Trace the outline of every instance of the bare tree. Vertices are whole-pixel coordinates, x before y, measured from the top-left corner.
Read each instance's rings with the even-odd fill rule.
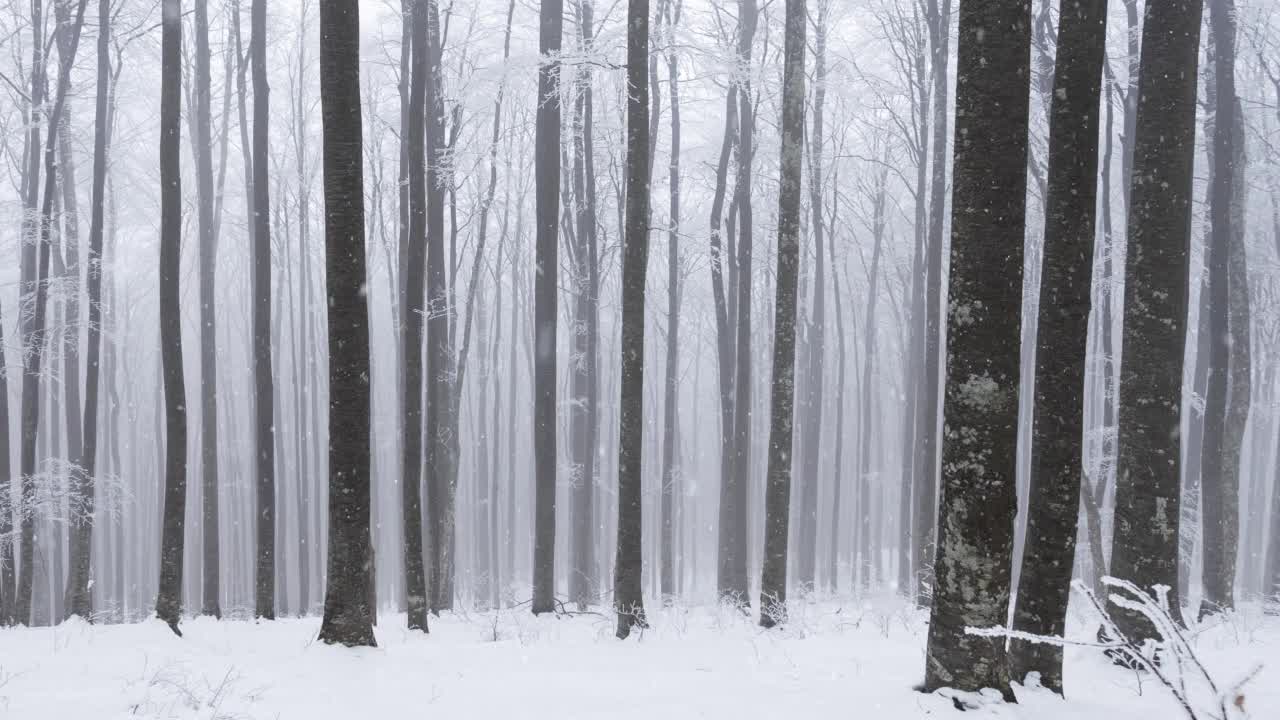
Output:
[[[1177,432],[1181,412],[1188,277],[1188,254],[1194,142],[1195,101],[1202,0],[1153,0],[1148,4],[1142,35],[1138,101],[1128,218],[1121,375],[1119,387],[1118,470],[1116,475],[1115,526],[1110,574],[1134,583],[1145,590],[1161,584],[1174,588],[1169,597],[1170,608],[1180,607],[1177,595],[1180,451]],[[1155,630],[1142,615],[1112,607],[1117,627],[1128,637],[1156,637]]]
[[[255,616],[267,619],[275,618],[275,553],[276,513],[274,395],[271,337],[271,243],[268,166],[269,102],[266,56],[266,0],[252,0],[251,19],[250,61],[253,83],[253,203],[252,304],[256,469],[256,509]]]
[[[641,470],[643,439],[643,394],[645,322],[644,313],[648,257],[649,176],[650,166],[649,91],[649,0],[629,0],[627,18],[627,156],[626,218],[622,273],[622,319],[619,420],[617,556],[615,564],[614,603],[617,616],[617,638],[626,639],[634,627],[647,628],[642,592],[642,505]]]
[[[369,588],[372,563],[370,532],[370,355],[366,276],[359,49],[359,0],[320,0],[320,65],[324,147],[326,270],[328,294],[329,409],[329,540],[327,586],[320,640],[333,644],[374,646],[373,622],[374,606]]]
[[[765,507],[766,511],[764,559],[761,582],[760,625],[770,627],[786,621],[786,597],[788,528],[790,509],[792,449],[793,441],[797,283],[799,268],[800,203],[803,183],[802,169],[805,127],[805,95],[806,13],[805,0],[787,0],[785,25],[777,259],[770,433]],[[810,517],[801,521],[814,522]]]
[[[541,0],[539,42],[540,64],[535,145],[536,205],[535,352],[535,390],[534,415],[535,483],[534,584],[532,610],[535,614],[554,611],[555,571],[554,555],[556,514],[555,489],[557,472],[556,411],[557,284],[558,270],[557,256],[560,176],[560,117],[559,62],[557,58],[561,47],[563,1],[559,0]]]
[[[156,615],[181,636],[178,625],[181,613],[185,520],[187,457],[187,417],[183,365],[180,306],[180,268],[182,217],[180,156],[181,124],[181,49],[182,41],[181,0],[165,0],[163,6],[160,162],[161,202],[160,265],[160,327],[165,419],[165,483],[159,591],[156,602]]]
[[[1014,629],[1042,636],[1064,635],[1078,525],[1083,455],[1085,378],[1096,218],[1099,113],[1103,64],[1105,59],[1107,3],[1103,0],[1068,0],[1060,15],[1049,137],[1046,215],[1036,356],[1035,409],[1028,523],[1014,616]],[[1043,686],[1062,694],[1062,647],[1015,640],[1010,643],[1010,662],[1015,680],[1034,670],[1040,673]]]
[[[97,80],[95,115],[94,163],[88,257],[88,292],[87,369],[81,454],[77,461],[74,477],[79,486],[78,494],[83,500],[82,512],[72,517],[70,562],[65,605],[68,614],[92,619],[92,601],[90,571],[97,490],[98,409],[99,399],[102,308],[102,260],[105,186],[108,145],[108,105],[111,77],[110,53],[111,31],[110,0],[100,0],[98,17]],[[8,437],[7,388],[0,368],[0,397],[4,397],[0,415],[0,453],[4,470],[2,486],[8,488]],[[0,601],[0,624],[7,603]]]
[[[1001,0],[983,3],[961,0],[959,18],[953,206],[947,346],[948,362],[944,414],[942,494],[938,516],[936,576],[929,629],[924,690],[932,691],[945,686],[968,692],[990,687],[1013,700],[1004,642],[968,635],[964,628],[1003,625],[1008,613],[1014,525],[1021,303],[1028,141],[1031,28],[1031,0]]]

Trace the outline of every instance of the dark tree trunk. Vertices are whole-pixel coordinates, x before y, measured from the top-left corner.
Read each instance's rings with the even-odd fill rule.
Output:
[[[575,399],[571,409],[571,443],[575,476],[572,494],[573,527],[569,579],[570,599],[581,607],[588,605],[598,588],[594,531],[598,402],[598,291],[596,195],[594,163],[592,74],[588,65],[578,71],[578,95],[575,110],[575,142],[574,188],[577,249],[575,256],[575,279],[576,299],[573,330],[574,349],[573,388]],[[578,0],[578,17],[582,48],[589,53],[593,41],[594,5],[593,0]]]
[[[320,67],[323,128],[327,305],[328,309],[329,397],[329,530],[327,587],[320,639],[326,643],[373,646],[374,603],[369,582],[373,561],[370,528],[370,353],[365,271],[361,101],[359,85],[359,0],[322,0],[320,4]]]
[[[751,393],[751,321],[753,220],[751,197],[754,123],[750,74],[745,74],[738,87],[738,124],[737,171],[735,197],[738,224],[735,311],[731,313],[736,321],[734,427],[734,478],[733,497],[730,507],[733,513],[731,529],[733,550],[724,595],[743,607],[749,603],[748,556],[748,520],[747,507],[750,483]],[[743,69],[752,65],[752,48],[758,20],[757,0],[739,0],[738,61]]]
[[[159,586],[155,613],[179,635],[178,624],[181,613],[185,526],[187,455],[187,423],[182,348],[180,305],[180,268],[182,216],[181,176],[179,163],[181,124],[181,47],[182,41],[181,0],[165,0],[163,6],[160,163],[161,203],[160,262],[159,269],[161,354],[163,373],[165,430],[165,476]]]
[[[928,638],[925,689],[930,692],[946,685],[965,692],[994,687],[1008,700],[1013,699],[1003,640],[966,635],[965,628],[1001,626],[1007,622],[1016,500],[1019,358],[1030,78],[1031,11],[1030,0],[999,0],[983,3],[961,0],[959,22],[953,204],[947,348],[948,363],[944,413],[943,472],[938,524],[936,576]]]
[[[1014,616],[1014,629],[1044,636],[1064,636],[1079,517],[1084,433],[1084,406],[1096,216],[1099,112],[1103,63],[1105,58],[1107,1],[1103,0],[1067,0],[1062,4],[1050,116],[1046,213],[1037,340],[1031,476],[1026,537]],[[1021,681],[1027,672],[1038,671],[1043,685],[1061,695],[1063,654],[1060,646],[1014,640],[1009,644],[1012,679]]]
[[[795,356],[800,220],[805,113],[805,43],[807,16],[804,0],[787,0],[785,26],[777,257],[770,433],[765,507],[766,513],[760,605],[760,625],[769,628],[786,621],[786,597],[788,528],[790,508],[794,404]]]
[[[404,268],[405,305],[400,315],[400,326],[404,389],[401,398],[403,410],[401,456],[403,559],[407,620],[409,629],[427,630],[428,599],[424,566],[421,497],[423,395],[422,390],[422,347],[424,328],[424,272],[426,260],[425,155],[425,87],[429,80],[428,13],[427,0],[415,0],[405,18],[411,25],[410,37],[411,47],[409,106],[406,115],[405,137],[408,186],[408,221],[406,262]]]
[[[644,313],[648,255],[649,178],[650,174],[649,85],[647,62],[649,51],[649,0],[629,0],[627,19],[627,111],[626,140],[627,174],[622,275],[622,315],[619,421],[617,546],[614,583],[614,602],[617,615],[616,637],[625,639],[634,627],[647,628],[643,604],[642,577],[642,509],[643,389],[645,321]]]
[[[935,552],[938,482],[938,426],[940,406],[940,381],[941,305],[944,280],[942,274],[944,215],[946,200],[946,176],[948,108],[948,76],[951,0],[927,0],[932,71],[933,132],[930,143],[932,152],[932,176],[930,182],[930,212],[925,264],[924,373],[922,395],[917,399],[915,441],[916,452],[913,492],[914,509],[912,536],[917,604],[926,605],[933,590],[933,567]]]
[[[681,283],[679,239],[680,227],[680,155],[681,139],[678,59],[674,47],[668,47],[667,56],[671,111],[671,139],[669,177],[668,283],[666,364],[664,385],[661,508],[661,596],[671,598],[675,595],[674,510],[679,472],[676,465],[679,341],[679,311]],[[681,0],[667,3],[667,27],[670,31],[679,25],[682,6]]]
[[[31,621],[35,570],[36,442],[40,417],[39,399],[42,367],[45,353],[45,328],[49,302],[48,283],[51,249],[50,235],[57,189],[57,137],[69,84],[69,77],[79,39],[87,0],[80,0],[74,23],[59,29],[71,33],[67,58],[60,64],[54,104],[48,116],[48,129],[43,150],[44,179],[43,198],[38,217],[38,232],[33,249],[36,254],[33,270],[34,311],[24,326],[25,311],[20,314],[19,328],[23,336],[23,371],[20,468],[21,478],[19,505],[21,553],[19,563],[21,572],[17,581],[17,593],[13,605],[13,622],[25,624]],[[28,183],[37,184],[38,173],[28,168]],[[41,18],[39,2],[33,4],[33,18]],[[27,151],[32,155],[40,155],[39,146],[33,143]],[[39,141],[33,132],[32,139]]]
[[[269,619],[275,618],[275,519],[276,499],[273,403],[274,395],[271,337],[271,251],[268,172],[269,93],[266,64],[266,0],[253,0],[251,11],[250,61],[253,81],[253,210],[252,307],[256,466],[255,617]]]
[[[77,492],[83,500],[82,513],[72,517],[69,573],[65,603],[68,614],[92,620],[92,599],[90,576],[97,487],[96,482],[98,438],[98,417],[101,339],[102,257],[106,164],[108,144],[108,100],[110,89],[110,0],[100,0],[97,54],[97,87],[95,105],[95,139],[88,258],[88,355],[81,452],[73,477],[78,486]],[[0,394],[4,407],[0,409],[0,466],[4,471],[0,476],[0,487],[8,489],[8,402],[4,371],[0,369]],[[4,624],[6,603],[0,598],[0,624]]]
[[[1128,221],[1121,375],[1119,389],[1118,464],[1115,504],[1115,526],[1110,573],[1151,592],[1157,584],[1177,589],[1180,486],[1180,424],[1189,266],[1188,261],[1198,59],[1202,0],[1153,0],[1147,4],[1144,25]],[[1144,616],[1112,607],[1118,627],[1131,638],[1158,637]],[[1168,600],[1175,613],[1181,603],[1174,589]]]
[[[557,461],[556,382],[558,263],[557,257],[560,171],[560,104],[558,55],[561,45],[563,0],[540,0],[539,52],[544,58],[539,70],[538,102],[535,144],[536,206],[536,271],[534,297],[535,313],[534,444],[535,461],[533,610],[535,614],[555,611],[555,545]]]
[[[215,295],[216,271],[216,245],[214,222],[214,187],[210,122],[210,59],[207,3],[197,2],[195,9],[195,105],[194,109],[196,177],[197,184],[200,284],[200,318],[201,448],[203,572],[201,613],[220,618],[219,584],[218,445],[217,363]]]
[[[720,417],[720,473],[717,560],[717,593],[719,598],[740,601],[742,597],[734,580],[739,563],[745,563],[745,521],[746,507],[741,501],[735,464],[734,401],[735,344],[733,323],[728,310],[728,298],[733,293],[732,282],[726,291],[725,274],[733,259],[721,243],[724,203],[727,192],[729,164],[737,130],[737,85],[730,84],[725,103],[725,127],[718,163],[710,219],[710,258],[713,298],[715,308],[718,390]]]
[[[1242,409],[1246,420],[1248,409],[1248,368],[1245,367],[1243,409],[1236,405],[1241,376],[1237,374],[1238,346],[1248,347],[1249,331],[1246,323],[1242,334],[1230,323],[1231,296],[1241,281],[1246,282],[1244,304],[1247,319],[1247,277],[1231,277],[1231,256],[1236,232],[1233,203],[1244,188],[1236,186],[1237,148],[1244,140],[1237,134],[1235,76],[1235,12],[1233,0],[1209,0],[1209,23],[1212,34],[1213,84],[1214,88],[1212,168],[1209,193],[1208,269],[1209,274],[1208,379],[1204,413],[1204,439],[1201,476],[1203,562],[1202,575],[1204,592],[1199,612],[1201,617],[1233,608],[1237,545],[1240,447],[1244,426],[1232,427],[1234,437],[1228,442],[1228,427]]]

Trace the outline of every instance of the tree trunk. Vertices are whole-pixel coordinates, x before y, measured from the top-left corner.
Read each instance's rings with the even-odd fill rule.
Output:
[[[681,137],[678,57],[672,45],[667,51],[667,66],[669,81],[671,112],[671,139],[669,176],[668,282],[666,367],[664,384],[661,507],[661,596],[671,598],[675,595],[674,507],[680,473],[676,465],[679,341],[679,310],[681,285],[679,237],[680,229],[680,159]],[[682,1],[676,0],[666,4],[669,38],[680,21]]]
[[[560,103],[558,54],[561,47],[563,0],[541,0],[539,50],[542,60],[539,70],[538,102],[535,145],[536,205],[535,352],[534,426],[533,430],[535,463],[533,613],[553,612],[555,599],[555,545],[557,461],[556,380],[558,262],[557,258],[560,168]]]
[[[1103,0],[1067,0],[1061,12],[1050,115],[1046,215],[1037,340],[1031,476],[1026,537],[1014,616],[1014,628],[1041,636],[1064,636],[1080,508],[1089,315],[1091,302],[1096,214],[1099,115],[1102,73],[1105,56],[1107,3]],[[1028,672],[1038,671],[1043,685],[1061,695],[1063,651],[1059,646],[1015,640],[1010,643],[1010,664],[1014,680],[1021,680]]]
[[[1157,585],[1177,586],[1180,458],[1177,429],[1181,412],[1188,277],[1188,261],[1197,67],[1202,0],[1156,0],[1148,4],[1143,30],[1133,169],[1131,176],[1119,408],[1118,465],[1115,505],[1115,531],[1110,572],[1150,592]],[[1148,621],[1141,615],[1113,607],[1117,625],[1129,638],[1158,637]],[[1176,591],[1171,591],[1168,604],[1176,611],[1181,606]]]
[[[329,336],[329,530],[327,587],[320,639],[329,644],[376,646],[372,628],[374,604],[368,589],[373,560],[370,530],[370,351],[365,269],[361,110],[359,82],[359,6],[357,0],[322,0],[320,4],[320,65],[323,126],[327,305]]]
[[[736,523],[732,528],[734,550],[725,595],[742,607],[748,606],[748,504],[751,470],[750,459],[752,374],[751,321],[753,227],[751,195],[754,123],[750,76],[746,71],[752,64],[752,48],[758,20],[758,0],[739,0],[738,58],[743,74],[738,83],[738,124],[737,171],[735,197],[738,225],[737,256],[737,292],[735,317],[736,323],[734,426],[734,496],[731,505]]]
[[[619,411],[618,494],[618,520],[614,588],[614,602],[617,615],[617,638],[625,639],[634,627],[647,628],[643,604],[642,577],[642,486],[641,466],[643,435],[644,312],[648,257],[649,178],[650,174],[649,82],[647,63],[649,52],[649,0],[629,0],[627,19],[627,114],[626,137],[627,176],[625,214],[626,218],[622,270],[622,319]]]
[[[255,408],[256,484],[255,617],[269,619],[275,618],[275,509],[276,499],[273,403],[274,393],[271,338],[271,251],[268,170],[269,96],[266,65],[266,0],[253,0],[251,10],[250,60],[253,83],[253,216],[252,301],[254,404]]]
[[[180,155],[181,53],[182,34],[181,0],[165,0],[163,7],[160,167],[161,186],[160,289],[160,326],[165,418],[165,479],[159,591],[156,602],[156,615],[181,636],[178,625],[181,612],[185,522],[187,455],[187,423],[182,348],[180,305],[180,268],[182,217]]]
[[[1003,640],[967,635],[965,628],[1000,626],[1007,621],[1016,501],[1019,359],[1030,79],[1031,9],[1029,0],[1002,0],[980,3],[964,0],[960,4],[954,163],[954,188],[947,343],[948,362],[944,414],[943,469],[934,591],[927,650],[925,691],[947,686],[968,692],[993,687],[1009,701],[1013,698]]]
[[[916,583],[916,600],[918,605],[926,605],[933,591],[933,567],[935,552],[938,485],[938,441],[941,324],[943,234],[946,197],[946,163],[948,111],[948,76],[951,0],[927,0],[932,69],[933,133],[931,140],[932,158],[932,176],[930,182],[930,215],[925,263],[924,358],[923,396],[917,400],[915,442],[918,454],[915,460],[914,507],[912,538]]]
[[[585,608],[598,590],[594,531],[596,526],[594,508],[595,501],[598,405],[598,286],[596,196],[594,162],[593,79],[588,65],[578,71],[578,95],[575,107],[574,189],[577,248],[575,259],[576,302],[574,312],[573,391],[576,398],[571,408],[571,444],[575,477],[572,494],[573,527],[569,579],[570,600]],[[578,0],[578,14],[582,49],[588,53],[593,44],[594,4],[593,0]]]
[[[795,355],[800,219],[805,113],[805,43],[807,16],[804,0],[786,0],[782,112],[775,313],[768,475],[765,499],[766,517],[760,604],[760,625],[767,628],[785,622],[788,530],[790,507],[794,403]],[[802,552],[811,552],[811,548],[802,548]],[[812,517],[801,519],[813,523]]]
[[[14,622],[24,624],[31,621],[35,568],[36,443],[40,419],[39,396],[45,349],[45,328],[49,302],[48,283],[51,249],[50,237],[57,186],[56,160],[58,131],[69,85],[69,77],[79,39],[87,0],[80,0],[74,23],[64,28],[71,36],[66,60],[60,64],[54,104],[48,116],[48,129],[43,150],[44,178],[43,198],[38,217],[38,234],[33,248],[36,254],[33,272],[34,312],[24,327],[22,320],[26,313],[21,313],[19,326],[26,351],[23,356],[22,421],[20,462],[21,482],[19,505],[21,551],[19,562],[21,572],[17,581],[17,595],[13,605]],[[37,183],[38,174],[28,169],[27,177],[30,183]],[[40,2],[33,4],[33,18],[40,18]],[[32,155],[39,155],[38,145],[28,148]]]
[[[1201,477],[1203,561],[1203,595],[1199,613],[1201,617],[1233,608],[1237,544],[1240,446],[1247,417],[1249,385],[1247,360],[1249,343],[1247,281],[1241,262],[1241,275],[1235,278],[1231,270],[1232,246],[1243,227],[1235,227],[1235,204],[1244,187],[1236,185],[1238,146],[1243,146],[1243,136],[1237,132],[1235,79],[1236,29],[1234,0],[1210,0],[1209,23],[1211,31],[1214,90],[1212,170],[1209,203],[1208,263],[1210,298],[1208,382],[1204,413],[1205,423]],[[1231,310],[1244,311],[1243,333],[1231,323]],[[1232,294],[1243,291],[1242,301],[1233,302]],[[1245,359],[1244,376],[1239,374],[1238,362]],[[1228,441],[1228,424],[1233,437]]]
[[[88,258],[88,355],[81,452],[73,477],[84,503],[81,514],[72,516],[71,544],[66,603],[67,613],[91,620],[93,607],[90,576],[97,487],[98,416],[101,342],[102,257],[105,185],[108,144],[108,100],[110,89],[110,0],[100,0],[97,54],[97,87],[95,105],[94,169],[93,173]],[[0,476],[0,487],[8,489],[8,397],[4,371],[0,368],[0,396],[4,405],[0,410],[0,466],[4,471]],[[4,624],[7,603],[0,597],[0,624]],[[2,581],[6,588],[10,587],[11,579],[7,577]],[[118,560],[123,549],[119,548],[114,555]],[[4,534],[6,528],[0,527],[0,534]]]
[[[427,0],[415,0],[405,18],[411,25],[410,95],[405,136],[408,185],[408,224],[405,275],[405,305],[400,317],[400,327],[404,385],[402,398],[403,428],[401,465],[404,559],[403,563],[408,628],[427,631],[428,598],[424,565],[421,496],[423,395],[422,390],[422,347],[424,328],[424,272],[426,260],[425,155],[425,88],[429,78],[428,13]]]
[[[860,430],[859,467],[857,475],[858,499],[858,528],[859,536],[857,560],[859,587],[864,593],[873,587],[874,577],[871,530],[876,513],[871,502],[871,480],[873,476],[871,465],[873,438],[873,382],[876,348],[876,314],[881,256],[886,224],[886,197],[887,165],[875,171],[875,184],[873,201],[873,250],[868,282],[868,296],[864,332],[862,388]]]

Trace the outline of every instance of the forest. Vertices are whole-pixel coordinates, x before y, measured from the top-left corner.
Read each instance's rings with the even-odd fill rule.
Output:
[[[1280,717],[1280,2],[1247,0],[0,0],[0,717],[27,718],[668,717],[945,717],[1235,720]]]

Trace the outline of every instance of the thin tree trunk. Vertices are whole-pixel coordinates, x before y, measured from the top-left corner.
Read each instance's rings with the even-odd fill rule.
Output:
[[[541,0],[539,50],[542,60],[539,70],[538,102],[535,145],[536,204],[537,210],[535,301],[534,453],[535,459],[533,613],[553,612],[555,597],[555,544],[557,459],[556,418],[557,279],[558,275],[557,238],[560,173],[560,120],[559,61],[555,58],[561,47],[563,0]]]
[[[183,367],[179,286],[182,221],[180,155],[181,53],[182,35],[181,0],[165,0],[163,8],[160,167],[161,174],[160,320],[165,420],[164,453],[165,481],[159,591],[156,602],[156,614],[179,635],[178,624],[181,612],[185,522],[187,455],[187,421]]]
[[[626,140],[627,177],[622,275],[622,319],[619,409],[618,496],[618,520],[614,586],[614,602],[617,619],[616,635],[620,639],[626,639],[633,628],[647,627],[643,601],[642,578],[642,485],[644,336],[645,326],[644,310],[649,244],[648,240],[650,153],[648,56],[649,52],[649,0],[629,0],[627,18],[627,111]]]
[[[1233,203],[1244,188],[1236,186],[1237,147],[1244,139],[1237,135],[1235,76],[1235,12],[1233,0],[1209,0],[1209,24],[1212,36],[1213,83],[1214,87],[1212,171],[1209,194],[1208,266],[1210,298],[1208,378],[1204,415],[1204,441],[1201,476],[1203,562],[1202,575],[1204,593],[1198,615],[1202,617],[1234,607],[1234,585],[1238,536],[1238,507],[1240,447],[1244,426],[1236,426],[1229,446],[1226,427],[1235,419],[1229,401],[1236,401],[1241,378],[1237,373],[1238,346],[1248,347],[1249,328],[1245,326],[1242,340],[1238,330],[1230,326],[1231,295],[1240,281],[1246,282],[1244,304],[1247,319],[1247,277],[1231,278],[1230,258],[1236,232]],[[1242,420],[1248,418],[1248,366],[1245,370]]]
[[[799,256],[800,213],[805,117],[805,43],[807,16],[804,0],[787,0],[785,26],[778,231],[770,435],[768,457],[768,476],[765,499],[765,535],[760,604],[760,625],[767,628],[787,621],[786,598],[788,528],[790,509],[794,405],[795,353]]]
[[[88,355],[81,452],[72,478],[78,485],[77,493],[84,500],[81,513],[73,515],[66,606],[68,614],[91,620],[93,608],[90,575],[97,490],[98,417],[101,339],[102,257],[105,185],[108,144],[108,100],[110,89],[110,0],[100,0],[97,54],[97,87],[95,105],[95,122],[94,163],[88,257]],[[8,425],[8,397],[3,358],[0,354],[0,460],[0,485],[7,501],[9,484]],[[0,624],[4,624],[8,603],[0,597]],[[11,573],[1,581],[6,588],[11,587]],[[119,561],[124,548],[117,548],[114,558]],[[9,518],[6,506],[3,517]],[[0,535],[7,529],[0,526]]]
[[[942,274],[944,215],[946,200],[946,175],[948,108],[948,76],[951,0],[927,0],[932,71],[933,133],[931,140],[932,168],[928,238],[925,261],[924,360],[923,396],[917,400],[915,442],[918,452],[915,462],[914,507],[912,538],[916,583],[916,603],[926,606],[933,591],[933,566],[935,551],[938,484],[938,426],[940,406],[940,347],[942,338],[941,311],[944,278]]]
[[[667,49],[667,66],[669,81],[671,112],[671,140],[669,174],[668,280],[666,369],[664,383],[661,508],[661,595],[670,599],[675,594],[674,517],[674,501],[679,474],[675,454],[678,394],[680,267],[679,235],[680,231],[680,159],[681,138],[678,58],[673,45]],[[679,25],[682,7],[681,0],[666,5],[669,37],[673,37],[671,31]]]
[[[17,582],[17,596],[14,602],[14,622],[24,624],[30,622],[34,587],[35,559],[36,443],[40,419],[39,398],[44,356],[45,330],[49,299],[47,284],[51,252],[50,234],[57,186],[56,160],[58,129],[68,90],[70,73],[79,39],[87,0],[80,0],[75,21],[62,29],[71,33],[67,60],[60,64],[54,104],[48,116],[48,129],[43,150],[44,170],[44,193],[38,220],[38,234],[35,245],[36,259],[34,270],[34,312],[25,327],[19,323],[25,349],[23,367],[21,453],[20,463],[21,481],[19,505],[21,550],[19,562],[21,572]],[[37,1],[33,6],[33,18],[40,18],[39,5]],[[37,173],[28,171],[29,182],[36,183]],[[28,149],[31,154],[38,154],[37,145]]]
[[[275,507],[274,386],[271,339],[271,246],[268,168],[269,94],[266,65],[266,0],[252,0],[251,17],[250,61],[253,80],[253,219],[252,298],[254,403],[255,409],[256,483],[255,617],[269,619],[275,618]]]

